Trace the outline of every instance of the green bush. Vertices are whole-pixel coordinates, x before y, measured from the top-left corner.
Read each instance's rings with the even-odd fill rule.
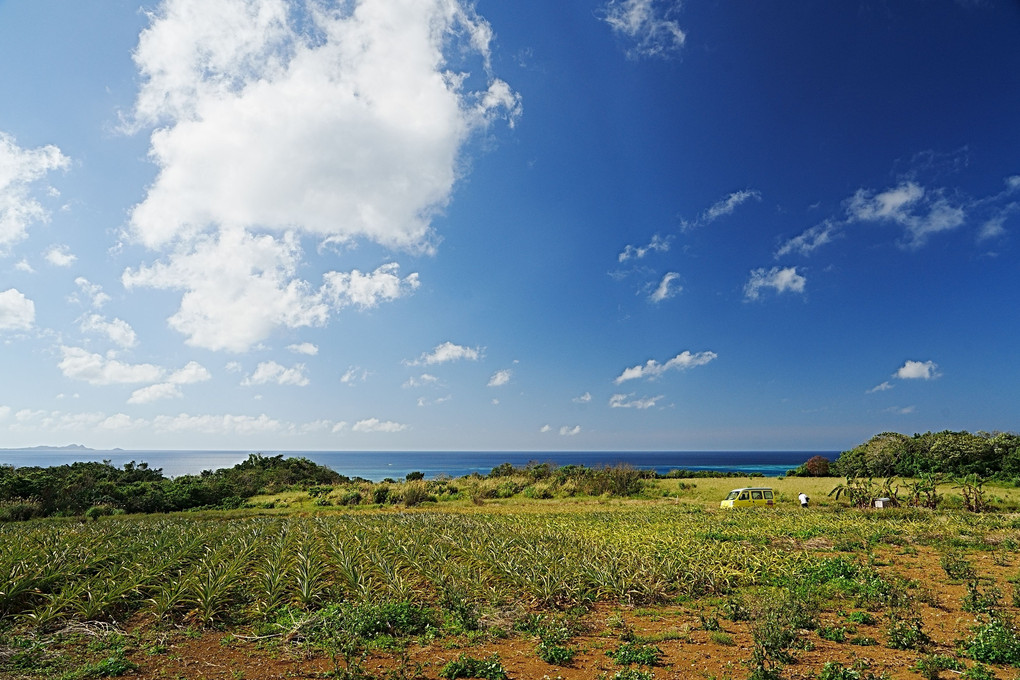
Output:
[[[888,638],[887,646],[892,649],[909,650],[925,648],[932,641],[924,631],[922,620],[914,614],[904,617],[894,614],[890,618],[887,634]]]
[[[536,651],[540,659],[552,665],[563,666],[567,666],[571,664],[576,654],[576,648],[561,645],[549,642],[543,641],[538,644]]]
[[[1020,666],[1020,637],[1015,629],[998,618],[991,618],[988,622],[972,628],[973,637],[966,643],[966,652],[969,657],[979,662],[997,664],[1009,664]]]
[[[927,680],[937,680],[941,677],[941,672],[946,670],[957,671],[962,670],[962,664],[955,658],[943,655],[926,655],[917,661],[911,669],[919,674]]]

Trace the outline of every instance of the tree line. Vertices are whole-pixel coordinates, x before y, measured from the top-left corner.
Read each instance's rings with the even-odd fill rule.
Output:
[[[211,508],[239,508],[246,499],[261,493],[274,493],[289,487],[339,483],[351,480],[330,469],[303,458],[250,454],[248,459],[233,467],[172,478],[165,477],[161,469],[150,468],[147,463],[130,462],[119,468],[105,462],[82,462],[50,467],[24,467],[0,466],[0,520],[19,520],[50,516],[75,516],[87,514],[109,514],[116,511],[132,513],[152,513]]]
[[[960,478],[972,475],[985,479],[1020,481],[1020,434],[955,431],[948,431],[926,433],[909,436],[894,432],[884,432],[841,454],[831,466],[831,472],[837,476],[854,477],[892,477],[917,478],[927,475],[941,475]]]

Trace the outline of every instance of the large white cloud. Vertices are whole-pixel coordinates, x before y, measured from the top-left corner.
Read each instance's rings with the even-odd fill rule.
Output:
[[[303,233],[332,243],[364,238],[388,247],[429,252],[437,241],[431,221],[450,201],[466,142],[500,115],[513,121],[520,111],[519,96],[489,71],[490,26],[469,7],[454,0],[361,0],[357,2],[291,3],[280,0],[165,0],[151,16],[151,25],[141,34],[134,58],[143,79],[129,127],[137,131],[153,125],[150,155],[160,171],[143,200],[131,211],[128,232],[136,241],[167,253],[167,260],[125,272],[124,283],[184,290],[180,309],[170,320],[171,327],[185,334],[190,344],[217,350],[244,351],[278,327],[324,324],[332,309],[348,304],[367,306],[402,295],[417,286],[417,278],[396,279],[394,264],[372,274],[329,272],[321,296],[293,275],[303,255],[298,244]]]
[[[645,364],[639,365],[625,369],[614,381],[617,384],[630,380],[639,378],[654,379],[671,370],[685,370],[706,364],[717,358],[717,353],[710,351],[706,351],[695,353],[685,350],[664,363],[660,363],[653,359],[648,360]]]
[[[12,288],[5,291],[0,292],[0,330],[28,330],[35,324],[35,307],[34,302],[17,289]]]
[[[49,213],[34,195],[32,189],[49,171],[68,168],[70,161],[57,147],[50,145],[34,149],[24,149],[18,146],[14,138],[0,130],[0,253],[4,252],[13,244],[25,238],[28,226],[35,222],[47,220]]]

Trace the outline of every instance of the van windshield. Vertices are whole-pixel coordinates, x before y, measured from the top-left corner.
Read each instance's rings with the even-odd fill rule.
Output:
[[[738,491],[731,491],[728,495],[725,500],[734,500],[738,497],[740,492]]]

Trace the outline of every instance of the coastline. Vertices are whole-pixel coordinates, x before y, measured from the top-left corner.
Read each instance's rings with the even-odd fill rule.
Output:
[[[362,478],[377,482],[386,478],[403,479],[409,472],[421,472],[430,479],[440,476],[460,477],[476,473],[484,475],[503,462],[525,467],[529,462],[598,467],[621,464],[665,474],[674,469],[703,470],[752,474],[772,477],[781,475],[815,455],[821,455],[835,461],[839,451],[267,451],[257,452],[267,456],[300,457],[328,467],[345,476]],[[70,447],[37,447],[21,449],[0,449],[0,465],[19,467],[50,467],[82,462],[108,462],[118,468],[127,463],[146,463],[151,469],[161,469],[167,477],[199,474],[203,471],[233,467],[257,451],[107,450],[96,450],[74,446]]]

